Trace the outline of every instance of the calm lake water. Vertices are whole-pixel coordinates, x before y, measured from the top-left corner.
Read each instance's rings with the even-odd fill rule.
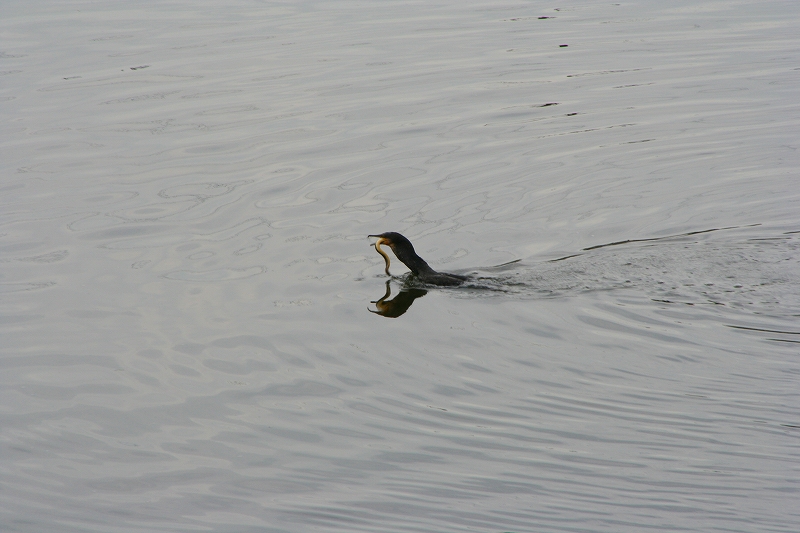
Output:
[[[0,203],[0,529],[5,532],[629,532],[656,531],[795,532],[800,513],[800,2],[479,2],[467,1],[127,2],[4,1],[0,23]],[[435,269],[472,274],[466,287],[443,289],[419,287],[394,260],[391,280],[366,235],[401,231]]]

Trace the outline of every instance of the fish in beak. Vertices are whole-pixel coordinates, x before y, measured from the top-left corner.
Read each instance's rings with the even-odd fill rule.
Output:
[[[370,235],[367,237],[374,237],[378,239],[374,244],[376,251],[384,258],[385,262],[385,271],[386,275],[391,276],[390,271],[389,273],[390,260],[389,256],[381,249],[380,245],[383,244],[391,245],[391,241],[388,239],[379,235]]]

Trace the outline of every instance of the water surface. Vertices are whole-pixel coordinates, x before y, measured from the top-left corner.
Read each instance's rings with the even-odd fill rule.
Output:
[[[492,531],[796,531],[800,470],[800,326],[798,39],[799,12],[795,2],[636,2],[628,4],[451,2],[138,3],[6,2],[0,54],[0,289],[1,529],[22,532],[148,531]],[[382,260],[365,236],[385,231],[402,231],[436,270],[474,273],[470,285],[452,290],[415,287],[395,261],[389,296],[414,296],[394,319],[370,312],[387,289]]]

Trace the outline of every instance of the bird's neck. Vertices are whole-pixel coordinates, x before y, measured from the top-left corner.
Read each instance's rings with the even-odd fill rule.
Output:
[[[396,255],[400,261],[404,263],[415,275],[436,273],[425,261],[412,250],[394,250]]]

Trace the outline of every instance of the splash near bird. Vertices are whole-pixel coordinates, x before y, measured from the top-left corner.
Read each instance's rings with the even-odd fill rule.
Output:
[[[388,232],[378,235],[368,235],[376,238],[375,249],[385,259],[385,273],[389,275],[390,258],[381,248],[382,243],[388,245],[399,260],[406,265],[419,280],[425,283],[442,286],[455,286],[461,284],[469,278],[457,274],[441,273],[434,270],[416,253],[412,244],[407,238],[396,232]]]

